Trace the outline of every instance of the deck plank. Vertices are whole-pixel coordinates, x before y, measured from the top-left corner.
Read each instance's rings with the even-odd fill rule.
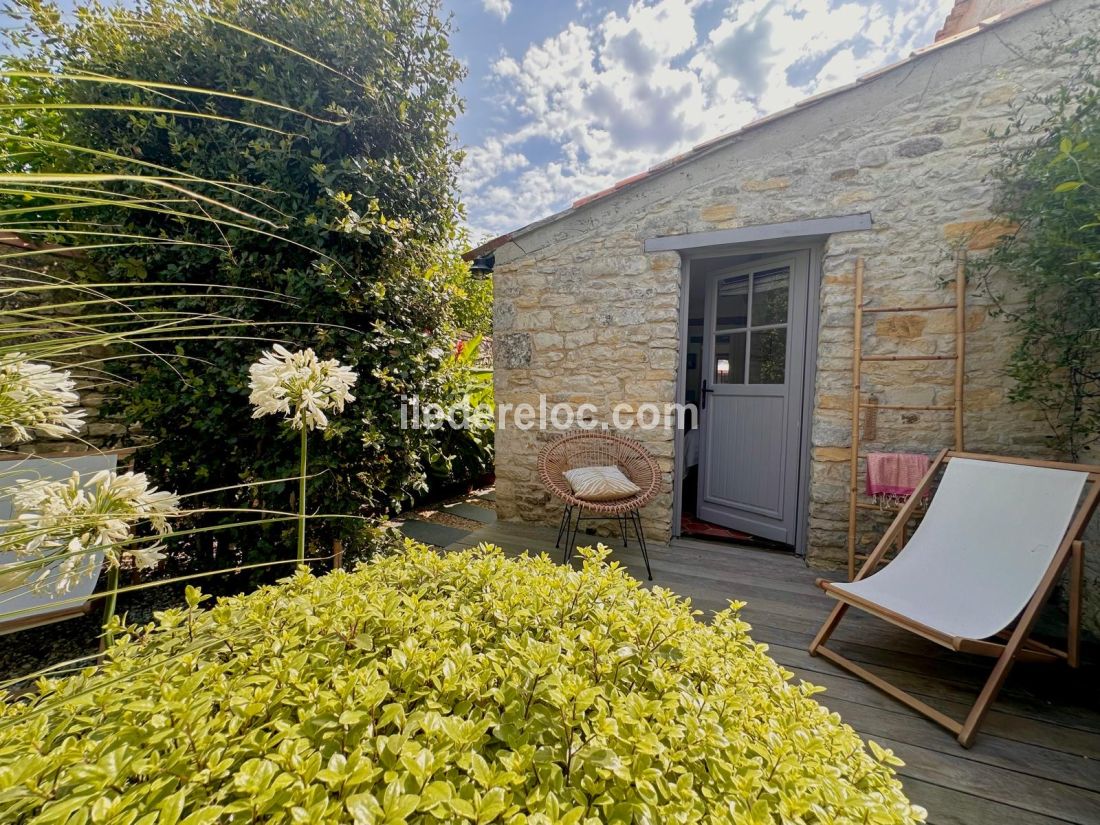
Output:
[[[920,805],[929,811],[928,825],[1065,825],[1066,819],[1050,817],[974,796],[950,787],[946,787],[910,777],[904,777],[903,781],[908,796],[914,804]]]
[[[1035,745],[1090,760],[1100,760],[1100,736],[1090,732],[1058,724],[1048,720],[1023,717],[995,707],[988,713],[975,747],[979,747],[984,735],[988,734],[1025,745]],[[931,724],[873,687],[845,672],[830,666],[816,672],[809,671],[789,660],[780,646],[770,648],[770,655],[799,678],[827,689],[820,699],[827,705],[830,696],[838,696],[861,704],[907,715],[915,720]],[[969,703],[948,702],[941,700],[936,705],[943,711],[956,718],[962,718],[970,707]],[[953,746],[953,740],[939,728],[935,727],[943,739],[945,747]]]
[[[751,637],[768,646],[771,657],[799,678],[827,688],[818,700],[863,735],[896,752],[906,763],[898,772],[912,800],[928,809],[933,825],[1044,825],[1100,822],[1100,710],[1092,698],[1100,671],[1093,664],[1079,672],[1035,666],[1016,667],[972,749],[962,749],[950,734],[822,658],[809,656],[807,646],[833,603],[814,583],[820,574],[787,553],[693,541],[678,541],[672,545],[652,544],[649,549],[656,584],[690,599],[705,619],[734,600],[746,602],[740,614],[752,625]],[[858,612],[851,610],[834,637],[836,648],[959,719],[966,713],[992,661],[959,655]],[[508,554],[545,552],[558,561],[562,550],[554,548],[556,530],[542,526],[501,522],[461,537],[447,549],[465,549],[484,542],[498,545]],[[582,546],[602,542],[611,549],[611,558],[644,581],[644,566],[637,546],[622,547],[618,541],[583,535],[576,542]]]
[[[872,669],[875,673],[898,687],[923,699],[935,707],[947,707],[948,703],[968,707],[973,704],[977,692],[941,678],[934,672],[921,674],[886,666],[875,665]],[[1008,712],[1018,716],[1050,722],[1100,736],[1093,726],[1094,711],[1084,706],[1071,707],[1046,705],[1002,694],[994,706],[1003,712]],[[775,643],[768,643],[772,656],[785,666],[814,673],[835,674],[843,671],[821,657],[811,657],[805,648],[794,648]]]
[[[912,689],[932,698],[965,701],[974,697],[987,679],[994,660],[957,655],[958,661],[920,656],[910,652],[885,649],[843,639],[829,644],[838,652],[876,672],[885,668],[893,674],[904,673],[896,679],[907,682]],[[1090,685],[1096,685],[1095,677],[1087,672],[1064,683],[1049,679],[1051,666],[1031,663],[1017,666],[1001,694],[999,704],[1022,715],[1052,720],[1100,734],[1100,712],[1088,707]],[[752,636],[761,641],[805,651],[811,641],[803,633],[775,628],[758,623]],[[1068,717],[1058,710],[1059,705],[1073,707]],[[1095,686],[1090,691],[1095,696]]]
[[[974,797],[1082,825],[1094,825],[1100,821],[1100,794],[969,760],[964,757],[932,749],[909,745],[881,736],[875,736],[876,743],[893,751],[907,764],[899,770],[904,785],[905,777],[911,776],[946,787],[953,787]]]
[[[1046,747],[1007,740],[987,732],[968,750],[959,749],[960,755],[970,760],[1094,792],[1100,785],[1100,762]],[[817,699],[822,705],[839,714],[846,723],[874,738],[876,731],[887,731],[895,741],[934,750],[943,749],[943,731],[931,722],[907,712],[899,712],[863,704],[851,692],[846,696],[835,690],[828,690]]]

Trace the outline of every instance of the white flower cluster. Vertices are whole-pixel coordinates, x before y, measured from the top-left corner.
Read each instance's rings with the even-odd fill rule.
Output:
[[[47,563],[27,577],[35,589],[51,589],[64,594],[80,579],[95,572],[97,551],[102,551],[112,564],[117,564],[121,555],[130,556],[139,570],[154,567],[164,558],[162,542],[147,542],[125,547],[136,524],[147,523],[160,537],[170,533],[169,518],[180,514],[178,495],[151,487],[144,473],[101,471],[83,484],[78,473],[63,481],[19,481],[20,487],[13,496],[13,515],[18,525],[3,534],[5,548],[26,559],[45,559]],[[57,557],[59,564],[48,564],[49,557]]]
[[[49,365],[28,361],[26,355],[16,352],[0,357],[0,434],[7,433],[12,443],[30,440],[34,431],[48,436],[63,437],[78,432],[84,423],[85,411],[73,408],[79,401],[79,395],[74,391],[75,383],[68,371],[54,371]]]
[[[335,360],[319,360],[312,349],[292,353],[277,343],[272,352],[265,352],[260,360],[250,367],[250,402],[254,407],[253,418],[274,414],[282,414],[294,429],[325,429],[328,425],[327,411],[342,412],[346,403],[355,399],[349,391],[359,378],[356,373]]]

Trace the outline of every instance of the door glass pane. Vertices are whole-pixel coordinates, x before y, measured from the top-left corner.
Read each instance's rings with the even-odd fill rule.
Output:
[[[788,266],[754,273],[752,288],[753,292],[752,313],[752,325],[757,326],[787,323],[790,271]]]
[[[749,363],[749,384],[785,384],[786,328],[753,331],[751,341],[751,351]]]
[[[744,328],[747,323],[748,307],[749,275],[742,275],[721,280],[718,284],[718,291],[715,329],[731,329]]]
[[[716,384],[745,384],[744,376],[746,333],[734,333],[715,336],[715,363],[712,372],[712,381]]]

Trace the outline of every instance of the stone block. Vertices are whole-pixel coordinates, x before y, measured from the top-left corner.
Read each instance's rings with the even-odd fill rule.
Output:
[[[724,225],[735,219],[738,214],[738,209],[736,205],[732,204],[714,204],[703,208],[700,213],[700,217],[705,221],[711,223]]]
[[[788,177],[772,177],[758,180],[752,179],[743,181],[742,185],[742,189],[747,192],[762,192],[788,189],[792,183]]]
[[[539,332],[534,333],[530,336],[533,346],[540,351],[561,349],[564,345],[564,335],[552,332]]]
[[[494,332],[498,334],[512,329],[515,322],[517,310],[514,303],[497,295],[494,301],[494,313],[493,324]]]
[[[1006,104],[1013,102],[1019,96],[1021,91],[1019,87],[1013,84],[1005,84],[987,90],[981,94],[978,103],[980,109],[995,108],[1000,109]]]
[[[927,315],[907,314],[890,314],[878,319],[875,325],[875,334],[881,338],[887,338],[904,341],[910,341],[921,338],[924,333],[928,320]]]
[[[813,425],[811,439],[814,447],[835,446],[845,446],[851,443],[851,432],[850,423],[846,422],[831,423],[818,416]]]
[[[817,399],[817,406],[819,409],[842,410],[846,411],[850,409],[851,405],[851,396],[848,394],[820,394]],[[845,380],[849,384],[852,377],[849,374]],[[822,383],[819,374],[819,384]]]
[[[928,137],[917,137],[906,140],[895,146],[894,155],[903,158],[917,158],[938,151],[943,148],[943,140],[938,137],[930,136]]]
[[[97,421],[89,424],[87,428],[87,432],[90,437],[121,436],[127,434],[127,427],[124,423],[116,422]]]
[[[833,202],[838,206],[850,206],[854,204],[867,203],[872,202],[875,197],[874,193],[868,190],[862,189],[848,192],[841,192],[833,198]]]
[[[532,342],[531,335],[526,333],[514,333],[494,336],[493,347],[494,364],[509,369],[518,369],[530,366],[532,354]]]
[[[849,448],[837,447],[816,447],[813,451],[813,460],[823,462],[846,462],[850,460],[851,452]]]
[[[858,151],[856,158],[857,165],[861,168],[874,168],[881,167],[887,164],[889,157],[887,150],[882,147],[871,147]]]
[[[927,123],[922,131],[927,134],[942,134],[955,131],[960,128],[962,121],[961,117],[957,116],[950,116],[935,119]]]

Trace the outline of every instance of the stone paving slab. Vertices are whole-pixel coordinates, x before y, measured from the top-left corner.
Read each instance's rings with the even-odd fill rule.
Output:
[[[403,523],[399,529],[402,534],[416,541],[442,548],[462,539],[469,531],[425,521],[410,519]]]
[[[461,502],[450,505],[444,505],[444,511],[450,514],[475,521],[484,524],[492,524],[496,522],[496,514],[494,510],[467,503]]]

